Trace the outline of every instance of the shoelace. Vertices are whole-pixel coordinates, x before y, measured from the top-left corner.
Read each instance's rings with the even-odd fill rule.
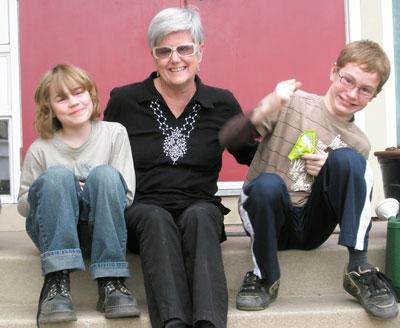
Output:
[[[123,280],[119,279],[110,279],[109,281],[105,283],[105,287],[106,287],[110,294],[117,290],[127,295],[129,295],[131,294],[127,287],[125,285]]]
[[[49,282],[50,280],[52,284],[50,289],[49,294],[50,297],[54,297],[58,294],[60,294],[65,297],[70,297],[70,293],[69,291],[70,287],[69,284],[69,280],[67,276],[67,275],[68,274],[56,272],[51,278],[50,276]]]
[[[242,286],[243,290],[247,291],[257,289],[255,288],[260,288],[262,287],[262,283],[260,279],[253,273],[252,272],[248,272],[246,275],[245,281],[244,281]]]
[[[365,273],[362,275],[362,279],[371,295],[374,296],[380,296],[385,295],[389,293],[390,285],[390,279],[385,275],[381,272],[377,270],[373,267],[370,272]]]
[[[61,271],[46,275],[45,282],[40,294],[39,301],[38,309],[36,319],[37,327],[40,327],[39,321],[39,317],[41,312],[42,300],[43,294],[45,290],[47,285],[51,284],[48,294],[50,298],[54,298],[58,293],[65,297],[70,297],[70,291],[69,278],[68,273]]]

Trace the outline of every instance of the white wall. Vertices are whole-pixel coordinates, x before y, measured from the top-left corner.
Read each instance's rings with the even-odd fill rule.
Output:
[[[376,215],[374,210],[377,203],[384,198],[383,187],[380,168],[377,160],[373,153],[382,150],[390,146],[396,146],[396,128],[395,101],[394,74],[391,75],[383,90],[367,107],[364,112],[365,130],[370,139],[372,148],[369,160],[374,173],[374,187],[372,205],[373,215]],[[391,8],[392,0],[355,0],[359,3],[360,11],[361,39],[370,39],[380,44],[386,52],[393,65],[393,34],[392,13]]]

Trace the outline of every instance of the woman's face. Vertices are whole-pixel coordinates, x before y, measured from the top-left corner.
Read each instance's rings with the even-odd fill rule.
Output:
[[[186,56],[179,56],[176,50],[172,52],[171,56],[169,58],[161,59],[154,58],[156,67],[161,77],[162,85],[166,85],[171,88],[180,88],[193,83],[195,74],[197,73],[203,49],[203,45],[195,45],[198,47],[198,51],[194,55]],[[179,31],[168,34],[164,37],[158,45],[157,47],[167,46],[173,48],[183,44],[188,44],[193,43],[193,39],[188,31]]]

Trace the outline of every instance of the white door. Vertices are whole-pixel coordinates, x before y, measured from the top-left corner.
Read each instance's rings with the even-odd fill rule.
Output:
[[[17,196],[19,183],[20,167],[21,129],[20,89],[19,72],[18,21],[18,0],[0,0],[0,196],[2,203],[15,203]]]

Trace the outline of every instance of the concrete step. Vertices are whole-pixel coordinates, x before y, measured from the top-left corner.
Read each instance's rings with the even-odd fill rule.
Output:
[[[233,237],[233,235],[241,235],[241,227],[228,227],[229,234],[228,241],[222,244],[222,249],[230,299],[228,327],[242,327],[246,326],[261,327],[323,327],[400,327],[400,317],[393,320],[381,321],[371,318],[350,295],[346,294],[342,287],[342,277],[344,264],[347,260],[347,250],[337,245],[337,234],[332,235],[326,243],[318,249],[310,251],[300,251],[294,250],[279,252],[281,268],[281,284],[278,300],[265,311],[248,312],[236,310],[234,300],[245,273],[252,268],[249,237]],[[40,269],[39,254],[25,232],[0,232],[0,327],[35,327],[35,318],[38,298],[43,282]],[[142,275],[139,256],[129,253],[128,258],[131,269],[132,278],[126,281],[128,286],[137,298],[142,314],[141,318],[105,320],[102,314],[95,312],[97,296],[97,284],[90,281],[88,272],[76,272],[71,275],[71,292],[78,319],[77,323],[56,325],[61,328],[68,327],[150,327],[146,306]],[[370,237],[369,254],[369,262],[378,266],[384,271],[384,265],[386,234],[386,222],[374,222]]]
[[[228,324],[229,328],[257,327],[286,328],[355,328],[389,328],[400,327],[400,316],[389,320],[378,320],[368,315],[362,307],[354,300],[344,294],[342,295],[299,297],[290,296],[278,297],[277,301],[271,304],[266,310],[249,312],[240,311],[234,308],[234,304],[232,301],[230,305]]]
[[[338,234],[334,233],[323,245],[316,249],[308,251],[294,250],[282,251],[278,253],[281,272],[281,281],[279,294],[285,296],[317,296],[327,294],[337,294],[343,291],[342,284],[342,280],[345,263],[348,261],[348,253],[347,248],[337,245]],[[236,293],[242,282],[243,277],[245,273],[253,268],[252,260],[250,250],[250,238],[246,237],[235,237],[227,239],[229,240],[222,245],[226,275],[230,292]],[[370,234],[368,252],[368,258],[370,263],[379,267],[384,273],[385,259],[386,237],[387,222],[374,222]]]
[[[257,328],[265,327],[294,328],[335,328],[339,327],[344,328],[394,328],[400,326],[400,317],[387,320],[378,320],[368,315],[359,305],[356,301],[344,295],[330,295],[332,296],[298,297],[288,296],[280,297],[265,310],[261,311],[240,311],[235,308],[234,299],[230,299],[227,328],[234,328],[252,327]],[[71,323],[52,325],[41,325],[42,328],[116,328],[151,328],[146,307],[141,305],[142,315],[138,318],[129,318],[106,320],[102,314],[95,311],[93,306],[83,305],[77,305],[75,309],[78,321]],[[36,305],[0,305],[0,327],[15,328],[36,328]]]
[[[337,245],[338,236],[333,234],[326,243],[317,249],[309,251],[292,250],[279,252],[279,259],[281,267],[281,286],[279,292],[281,296],[314,296],[343,293],[342,278],[344,265],[347,260],[347,250]],[[43,281],[41,274],[39,259],[39,253],[25,232],[0,232],[0,291],[0,304],[36,304]],[[244,274],[253,268],[250,250],[250,239],[246,237],[228,237],[228,241],[222,243],[222,249],[229,293],[235,295],[241,284]],[[71,292],[77,304],[93,304],[97,298],[97,284],[90,281],[88,270],[83,272],[79,271],[71,274]],[[376,222],[371,231],[369,250],[369,262],[384,270],[384,265],[386,226],[386,222]],[[132,278],[127,280],[127,285],[134,293],[140,303],[145,302],[145,294],[143,284],[143,278],[139,256],[135,254],[128,254],[128,261],[130,265]],[[86,268],[90,267],[87,261]],[[13,286],[11,291],[8,286]]]

